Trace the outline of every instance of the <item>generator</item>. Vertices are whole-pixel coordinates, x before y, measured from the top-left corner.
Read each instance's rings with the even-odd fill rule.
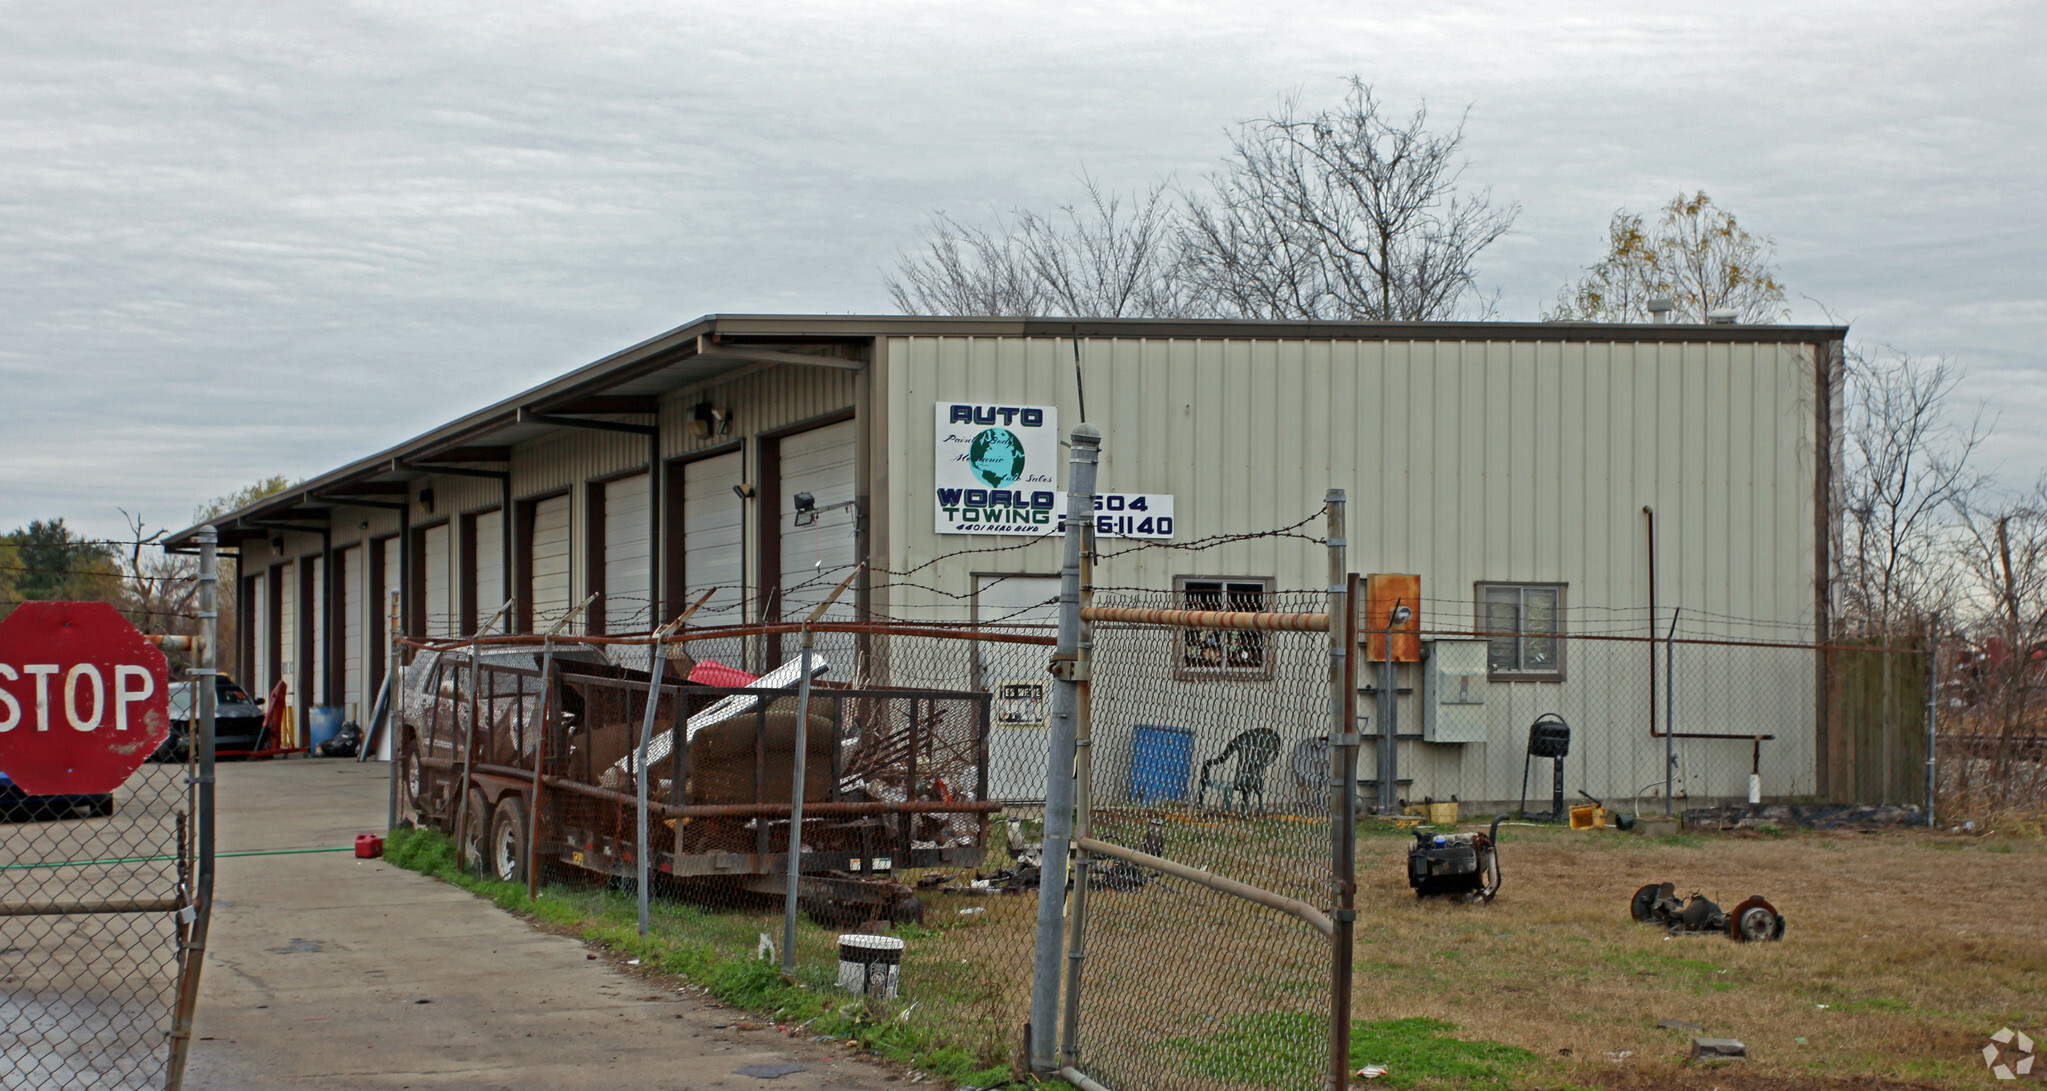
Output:
[[[1505,815],[1496,816],[1486,832],[1444,834],[1417,830],[1408,854],[1408,881],[1418,897],[1445,896],[1465,902],[1490,902],[1498,891],[1501,877],[1497,852],[1497,830]]]

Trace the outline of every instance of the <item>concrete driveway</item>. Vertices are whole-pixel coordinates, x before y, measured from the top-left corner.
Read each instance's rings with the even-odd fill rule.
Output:
[[[896,1073],[811,1043],[793,1041],[741,1014],[619,972],[579,942],[539,931],[464,891],[383,863],[334,852],[222,859],[187,1086],[232,1091],[278,1088],[741,1088],[860,1091],[904,1082]],[[222,765],[219,784],[221,851],[335,847],[384,825],[388,765],[340,759]],[[770,1080],[736,1073],[742,1066],[792,1066],[803,1070]]]

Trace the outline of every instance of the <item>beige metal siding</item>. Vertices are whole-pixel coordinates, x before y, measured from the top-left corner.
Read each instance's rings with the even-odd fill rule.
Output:
[[[1568,583],[1568,625],[1581,631],[1646,632],[1645,504],[1657,511],[1659,610],[1680,606],[1738,640],[1812,632],[1813,433],[1810,346],[1767,344],[1213,341],[1092,338],[1080,344],[1090,420],[1103,429],[1102,489],[1175,495],[1179,540],[1307,523],[1303,532],[1319,534],[1321,497],[1330,485],[1349,491],[1351,566],[1358,571],[1421,572],[1427,627],[1463,631],[1475,623],[1474,583],[1481,580]],[[1062,433],[1077,425],[1071,341],[1056,338],[902,337],[887,341],[886,411],[895,422],[885,453],[894,481],[885,534],[889,567],[902,570],[981,542],[931,531],[932,404],[943,399],[1059,406]],[[1568,682],[1492,685],[1488,744],[1404,744],[1403,774],[1416,777],[1415,793],[1472,800],[1515,798],[1527,725],[1541,711],[1559,710],[1579,728],[1569,781],[1621,795],[1660,775],[1634,737],[1647,734],[1647,650],[1595,653],[1582,641],[1567,645]],[[1109,561],[1108,583],[1163,588],[1181,574],[1273,576],[1282,590],[1320,588],[1325,560],[1309,542],[1269,536],[1199,553],[1149,549]],[[1780,722],[1778,754],[1807,769],[1773,794],[1809,791],[1813,704],[1811,661],[1767,668],[1766,690],[1756,690],[1738,663],[1698,664],[1701,677],[1769,701],[1769,711],[1738,709],[1743,723]],[[1004,555],[1018,569],[1056,570],[1059,546],[1050,540]],[[952,599],[896,587],[897,611],[939,617]],[[972,557],[930,570],[941,592],[966,596]],[[1746,766],[1716,754],[1714,765],[1745,775]],[[1419,730],[1418,709],[1403,709],[1403,725]],[[1732,780],[1701,791],[1739,791]]]

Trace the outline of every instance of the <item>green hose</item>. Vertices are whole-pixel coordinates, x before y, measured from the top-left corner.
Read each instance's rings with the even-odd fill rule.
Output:
[[[5,870],[104,865],[173,861],[180,858],[173,856],[151,856],[145,857],[7,864],[0,865],[0,870]],[[217,858],[352,851],[353,846],[313,848],[258,850],[216,853]]]

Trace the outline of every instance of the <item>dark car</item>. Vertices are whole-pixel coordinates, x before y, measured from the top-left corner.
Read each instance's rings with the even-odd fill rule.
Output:
[[[263,733],[264,711],[260,703],[226,675],[216,675],[215,753],[225,755],[257,749]],[[197,682],[173,682],[169,689],[170,733],[149,760],[161,762],[182,762],[188,760],[190,729],[196,713]]]
[[[115,806],[112,794],[82,795],[30,795],[21,791],[5,773],[0,773],[0,816],[27,821],[45,821],[69,817],[82,808],[89,817],[104,817],[113,814]]]

